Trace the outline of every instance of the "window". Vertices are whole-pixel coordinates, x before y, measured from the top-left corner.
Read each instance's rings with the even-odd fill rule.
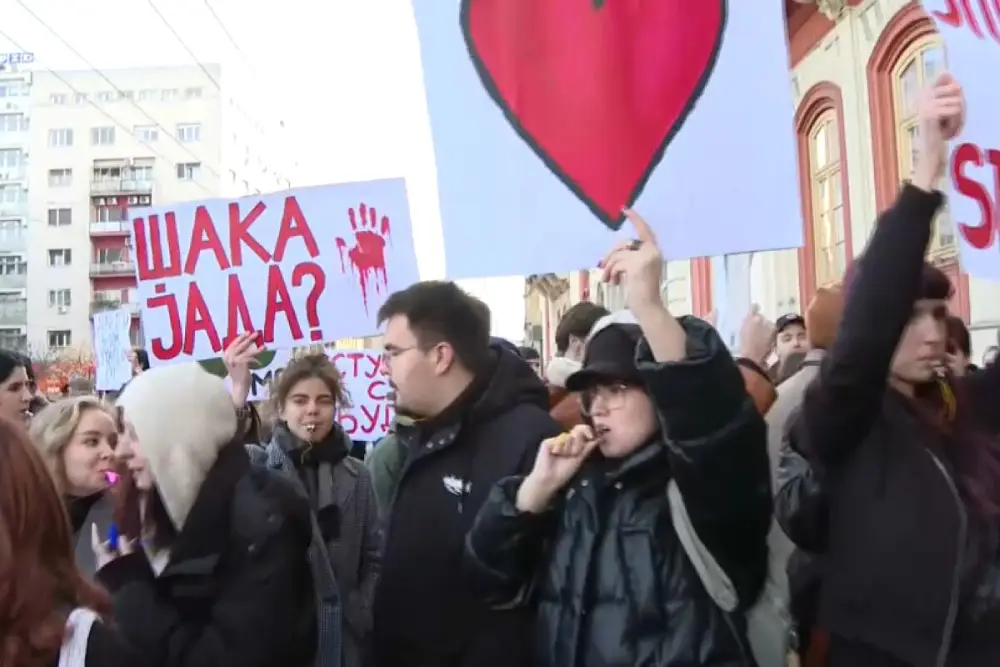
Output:
[[[78,105],[82,105],[87,103],[89,99],[87,93],[77,92],[74,97],[74,103]]]
[[[71,290],[67,288],[62,289],[52,290],[48,290],[48,304],[50,308],[55,307],[71,307]]]
[[[200,163],[177,163],[177,178],[180,180],[194,181],[200,178],[200,173],[201,167]]]
[[[916,106],[919,93],[927,84],[935,79],[946,67],[945,53],[940,38],[931,38],[917,43],[900,58],[893,74],[894,85],[893,104],[895,120],[897,155],[899,160],[898,171],[901,181],[910,179],[914,168],[919,134]],[[953,225],[947,209],[943,209],[935,221],[935,226],[928,252],[934,254],[955,249],[955,234]],[[943,182],[940,189],[947,190]]]
[[[127,259],[124,248],[99,248],[97,254],[97,263],[104,264],[127,263]]]
[[[51,147],[69,147],[73,146],[73,130],[69,128],[63,129],[53,129],[48,131],[48,145]]]
[[[121,222],[127,220],[126,212],[124,207],[120,205],[99,205],[94,208],[94,222]]]
[[[14,218],[16,219],[0,219],[0,240],[8,241],[19,240],[25,238],[25,234],[26,222],[22,219]]]
[[[27,272],[27,263],[21,257],[6,255],[0,257],[0,275],[6,276],[17,275],[25,275]]]
[[[113,145],[115,142],[115,129],[112,125],[107,127],[99,127],[91,129],[91,141],[92,145]]]
[[[65,187],[71,185],[72,181],[72,169],[50,169],[48,172],[48,185],[51,187]]]
[[[201,128],[200,124],[194,123],[188,124],[177,124],[177,139],[183,143],[190,143],[200,141],[200,132]]]
[[[26,81],[10,81],[0,84],[0,98],[23,97],[29,96],[30,92],[30,88]]]
[[[153,180],[153,165],[136,165],[131,168],[131,178],[137,181],[150,182]]]
[[[27,118],[22,114],[0,114],[0,132],[19,132],[29,130],[29,123]]]
[[[118,182],[122,177],[122,170],[121,166],[95,166],[92,171],[92,180],[99,183],[108,182]],[[95,161],[95,163],[105,163],[109,161]],[[115,161],[110,161],[114,163]]]
[[[67,102],[67,95],[59,93],[50,95],[49,102],[53,105],[65,105]]]
[[[185,89],[184,93],[185,99],[200,99],[203,94],[203,89],[200,87],[190,87]]]
[[[9,350],[25,350],[27,347],[27,335],[21,333],[21,330],[16,328],[11,328],[7,329],[0,329],[0,347]]]
[[[69,208],[60,208],[58,209],[48,209],[48,226],[52,227],[61,226],[68,226],[72,224],[72,210]]]
[[[118,91],[118,99],[121,100],[131,101],[134,97],[134,92],[130,90],[126,90],[122,91]]]
[[[139,91],[138,97],[139,101],[152,101],[158,97],[157,91],[152,89],[144,89]]]
[[[0,152],[0,169],[18,169],[24,165],[24,159],[22,151],[18,149],[2,149]]]
[[[165,89],[161,91],[161,97],[162,101],[171,101],[175,100],[178,96],[178,89]]]
[[[65,266],[71,266],[71,249],[50,249],[48,252],[48,265],[52,267]]]
[[[149,144],[156,142],[158,138],[158,127],[154,125],[139,125],[134,127],[134,135],[138,141]]]
[[[98,102],[111,102],[115,100],[117,95],[112,91],[99,91],[96,96]]]
[[[72,342],[71,330],[48,330],[47,335],[48,346],[51,348],[65,348],[71,346]]]
[[[846,241],[844,232],[842,180],[837,119],[833,110],[821,115],[814,124],[809,138],[810,176],[812,207],[812,217],[816,280],[818,286],[824,286],[839,281],[846,269]]]
[[[17,204],[27,202],[27,191],[19,185],[9,185],[0,185],[0,205],[5,204]]]

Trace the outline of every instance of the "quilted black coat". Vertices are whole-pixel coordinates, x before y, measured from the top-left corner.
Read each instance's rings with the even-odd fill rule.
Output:
[[[765,576],[771,504],[765,425],[744,387],[740,372],[714,330],[700,321],[684,317],[682,322],[689,334],[688,358],[681,363],[655,364],[643,343],[637,351],[637,365],[666,426],[655,440],[623,461],[593,460],[570,482],[551,511],[541,515],[518,513],[514,503],[522,477],[500,481],[479,514],[466,544],[471,578],[496,605],[537,604],[536,638],[538,667],[750,667],[755,664],[747,646],[742,613],[724,614],[707,594],[673,529],[666,491],[669,480],[676,479],[696,531],[734,583],[742,603],[753,603]]]

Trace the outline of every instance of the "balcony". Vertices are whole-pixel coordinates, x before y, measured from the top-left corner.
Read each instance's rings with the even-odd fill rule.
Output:
[[[13,202],[0,201],[0,217],[7,218],[24,218],[28,217],[28,204],[25,197],[25,201]]]
[[[28,170],[24,165],[19,167],[5,168],[0,168],[0,184],[5,183],[16,183],[26,180],[28,176]]]
[[[13,290],[26,289],[26,272],[24,273],[0,274],[0,289],[5,290]]]
[[[131,260],[126,260],[104,261],[96,260],[91,263],[90,270],[91,277],[119,277],[134,276],[135,272],[135,263]]]
[[[132,302],[124,302],[117,300],[100,299],[91,302],[90,307],[90,316],[92,317],[98,313],[110,310],[114,310],[123,307],[128,307],[130,312],[133,317],[137,317],[140,312],[140,305],[138,301]]]
[[[22,254],[26,251],[27,245],[27,233],[11,233],[9,234],[0,234],[0,256],[7,254]]]
[[[103,178],[99,179],[92,179],[91,184],[91,196],[105,195],[126,194],[151,194],[153,186],[153,181],[121,178]]]
[[[15,96],[0,98],[0,113],[27,113],[30,109],[30,97],[26,95],[22,96]]]
[[[27,129],[20,131],[0,131],[0,146],[7,148],[26,148],[30,142],[30,133]]]
[[[122,236],[130,234],[129,221],[91,221],[89,227],[90,236]]]
[[[20,299],[15,301],[0,301],[0,326],[7,327],[19,327],[26,326],[27,321],[26,306],[26,299]]]

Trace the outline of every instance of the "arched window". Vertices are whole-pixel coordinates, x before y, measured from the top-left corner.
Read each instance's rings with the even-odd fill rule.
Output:
[[[852,257],[849,198],[848,168],[844,137],[842,96],[839,88],[831,82],[823,81],[815,85],[804,94],[796,113],[800,185],[805,246],[799,252],[799,302],[806,305],[817,288],[840,282]]]
[[[837,118],[832,109],[823,113],[813,124],[809,137],[810,194],[812,203],[811,221],[816,286],[825,286],[838,282],[845,272],[847,262],[845,224],[844,226],[841,157]]]
[[[919,140],[919,128],[916,115],[917,98],[921,90],[944,70],[946,65],[944,49],[939,37],[933,36],[918,41],[904,51],[893,70],[893,104],[899,177],[901,181],[911,178],[916,158],[916,146]],[[937,218],[929,250],[929,255],[954,254],[955,250],[954,228],[946,209]]]

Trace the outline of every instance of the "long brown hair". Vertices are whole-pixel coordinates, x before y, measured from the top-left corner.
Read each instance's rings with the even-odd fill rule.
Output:
[[[38,452],[31,445],[23,428],[0,418],[0,665],[7,667],[33,667],[54,661],[64,640],[67,615],[75,607],[84,606],[104,615],[110,614],[111,606],[108,595],[86,579],[76,566],[71,526],[62,501],[50,473]]]

